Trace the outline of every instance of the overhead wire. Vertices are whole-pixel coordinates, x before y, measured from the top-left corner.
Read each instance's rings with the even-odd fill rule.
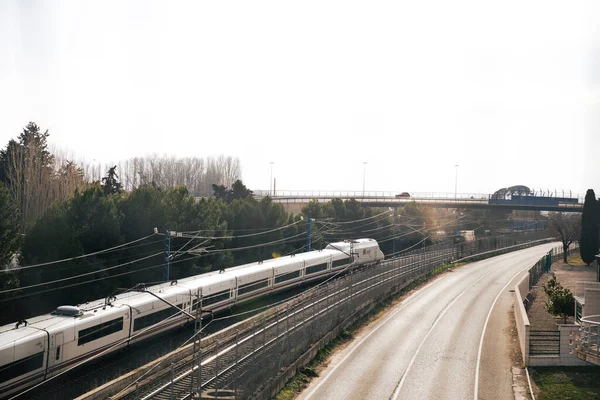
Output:
[[[151,266],[108,276],[62,286],[43,290],[32,293],[0,299],[0,302],[3,302],[45,293],[57,290],[73,287],[106,279],[114,278],[139,272],[157,268],[165,266],[162,263]],[[100,270],[47,282],[16,288],[0,291],[0,294],[10,293],[28,289],[62,282],[87,276],[128,265],[153,257],[157,256],[164,253],[160,252],[143,258],[138,259]],[[306,232],[286,238],[281,239],[273,242],[250,246],[246,246],[242,248],[224,249],[220,250],[210,251],[211,254],[219,252],[233,251],[242,250],[250,248],[263,247],[270,244],[287,242],[289,239],[304,235],[307,233]],[[202,255],[195,254],[184,259],[170,262],[171,265],[195,259],[201,257]],[[295,242],[293,240],[289,242]]]
[[[9,289],[0,291],[0,294],[8,293],[21,290],[57,283],[79,278],[111,270],[128,265],[163,254],[164,253],[160,252],[149,256],[134,260],[114,266],[95,271],[92,271],[87,273],[65,278],[58,279],[53,281],[41,283],[30,285],[23,287]]]
[[[303,221],[299,220],[292,223],[284,226],[257,233],[251,234],[242,235],[220,236],[196,236],[197,238],[204,239],[228,239],[241,238],[258,236],[283,230],[293,226]],[[233,233],[236,230],[232,230]],[[192,230],[191,233],[195,233]],[[189,231],[184,233],[190,233]]]
[[[68,258],[59,260],[41,263],[20,267],[11,268],[7,270],[3,270],[2,272],[23,270],[42,266],[51,265],[64,262],[73,261],[79,259],[112,251],[119,249],[128,245],[134,243],[145,240],[157,234],[152,234],[144,237],[133,241],[106,249],[78,256]]]

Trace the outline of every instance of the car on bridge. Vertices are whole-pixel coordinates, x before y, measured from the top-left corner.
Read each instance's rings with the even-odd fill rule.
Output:
[[[398,198],[409,198],[410,196],[411,195],[407,192],[403,192],[401,193],[396,195],[395,197]]]

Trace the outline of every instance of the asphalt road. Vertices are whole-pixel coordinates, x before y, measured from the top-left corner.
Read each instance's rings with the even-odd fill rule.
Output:
[[[553,247],[555,243],[535,247],[468,264],[445,274],[408,297],[393,309],[361,331],[352,343],[334,356],[329,364],[301,395],[300,399],[489,399],[514,400],[513,387],[511,341],[516,332],[510,333],[511,288],[514,284],[533,264]]]

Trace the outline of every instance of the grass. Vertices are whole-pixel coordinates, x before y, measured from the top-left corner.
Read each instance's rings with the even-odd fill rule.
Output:
[[[575,252],[577,253],[571,255],[567,257],[568,264],[571,266],[584,266],[586,265],[582,260],[580,256],[579,252]]]
[[[540,393],[536,395],[536,399],[545,400],[561,400],[565,399],[574,400],[585,400],[600,399],[600,367],[547,367],[531,369],[531,377],[540,390]]]

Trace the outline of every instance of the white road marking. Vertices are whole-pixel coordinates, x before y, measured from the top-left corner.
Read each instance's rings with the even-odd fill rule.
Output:
[[[444,315],[457,300],[473,286],[491,273],[497,270],[493,269],[482,276],[462,291],[451,303],[447,305],[443,311],[436,319],[426,335],[421,342],[403,375],[397,387],[392,396],[392,400],[398,400],[400,391],[413,364],[420,350],[427,339],[437,324],[441,319]]]
[[[331,369],[330,372],[325,375],[316,387],[309,392],[304,399],[307,400],[322,386],[324,382],[328,380],[338,367],[343,364],[348,357],[358,348],[362,345],[362,343],[366,340],[374,333],[378,330],[394,316],[400,311],[430,290],[433,287],[443,280],[440,279],[431,283],[408,299],[403,303],[383,321],[374,329],[368,334],[357,344],[350,350],[348,354]]]
[[[481,357],[483,342],[484,337],[489,320],[494,307],[501,294],[505,291],[508,285],[519,275],[532,267],[528,266],[515,274],[498,293],[491,306],[484,324],[480,340],[476,365],[475,383],[474,394],[474,400],[478,400],[478,389],[479,373]]]

